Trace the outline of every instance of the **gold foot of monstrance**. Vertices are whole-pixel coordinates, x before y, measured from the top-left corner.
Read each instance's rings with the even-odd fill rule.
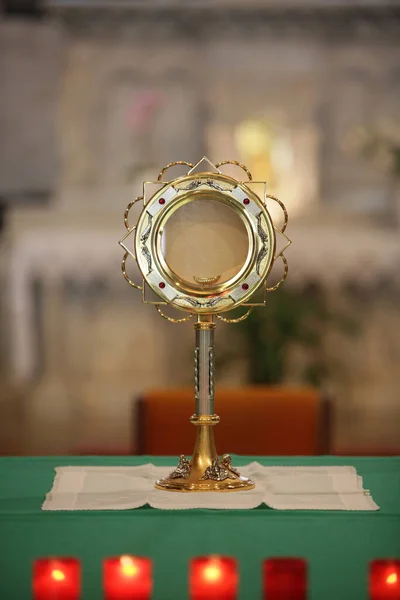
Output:
[[[177,468],[155,484],[158,489],[183,492],[198,491],[239,491],[253,488],[255,483],[241,475],[232,465],[231,457],[227,453],[221,457],[217,454],[214,438],[214,427],[220,420],[214,412],[214,317],[226,322],[235,323],[245,319],[254,307],[265,305],[267,292],[275,290],[287,276],[287,262],[282,252],[291,244],[284,232],[287,224],[287,213],[283,203],[267,194],[265,182],[253,182],[249,169],[235,161],[226,161],[214,165],[205,158],[196,165],[181,161],[167,165],[161,172],[156,182],[145,182],[143,195],[130,203],[125,211],[124,220],[127,232],[120,242],[125,251],[122,263],[122,272],[130,285],[142,291],[143,302],[155,305],[161,316],[174,323],[184,322],[195,316],[196,341],[194,367],[196,410],[190,421],[196,428],[196,441],[191,461],[181,454]],[[284,225],[279,230],[274,224],[266,204],[271,201],[277,202],[284,212]],[[282,260],[284,268],[282,279],[272,287],[267,287],[267,278],[277,258]],[[222,173],[220,167],[226,164],[233,164],[245,171],[249,181],[243,182]],[[127,274],[126,263],[129,256],[136,260],[143,282],[135,284]],[[186,165],[189,169],[187,175],[163,182],[163,174],[170,168],[178,165]],[[139,201],[143,205],[135,226],[130,226],[129,211]],[[174,318],[163,313],[163,304],[187,313],[183,318]],[[228,318],[222,314],[237,308],[244,305],[246,312],[238,318]],[[277,250],[277,235],[285,237],[285,244],[281,250]],[[150,299],[149,294],[154,294],[161,299]],[[127,245],[130,236],[134,239]]]

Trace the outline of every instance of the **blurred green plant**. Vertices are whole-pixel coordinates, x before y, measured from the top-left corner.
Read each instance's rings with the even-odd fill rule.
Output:
[[[305,291],[296,291],[286,286],[268,295],[266,307],[254,310],[246,320],[235,326],[237,334],[240,335],[245,344],[248,358],[248,376],[250,383],[267,385],[283,383],[287,374],[287,358],[290,347],[295,344],[307,351],[308,362],[301,376],[304,383],[320,386],[327,377],[338,370],[343,369],[344,365],[328,359],[324,350],[324,333],[328,325],[338,328],[347,335],[354,335],[358,328],[353,318],[341,313],[330,310],[323,292],[312,285]],[[224,356],[224,363],[236,354],[231,348]]]

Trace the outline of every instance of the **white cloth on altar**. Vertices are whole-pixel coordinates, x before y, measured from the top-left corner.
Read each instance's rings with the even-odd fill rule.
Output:
[[[77,467],[73,466],[57,467],[52,489],[46,496],[42,510],[119,510],[134,509],[146,505],[159,509],[253,509],[263,504],[273,509],[288,510],[329,510],[370,511],[379,510],[379,506],[373,501],[369,491],[364,489],[362,479],[353,466],[272,466],[266,467],[255,462],[240,468],[241,474],[252,479],[257,484],[253,490],[230,493],[203,492],[177,493],[158,490],[153,486],[156,480],[169,474],[174,468],[166,466],[160,467],[150,464],[128,467]]]

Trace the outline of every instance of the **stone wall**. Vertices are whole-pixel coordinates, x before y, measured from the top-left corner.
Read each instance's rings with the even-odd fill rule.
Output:
[[[57,176],[58,156],[58,145],[56,141],[56,126],[60,87],[64,65],[64,29],[55,21],[33,22],[26,22],[18,20],[0,20],[0,78],[1,84],[0,107],[0,195],[7,201],[41,198],[53,193]]]

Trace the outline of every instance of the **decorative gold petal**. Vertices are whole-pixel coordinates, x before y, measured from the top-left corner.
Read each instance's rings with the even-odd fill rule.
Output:
[[[128,217],[129,215],[130,210],[137,201],[143,200],[143,196],[138,196],[140,197],[137,197],[129,203],[125,211],[124,216],[124,224],[126,229],[128,230],[132,230],[132,229],[129,225]]]
[[[232,324],[233,323],[238,323],[244,320],[249,316],[253,309],[253,307],[250,307],[241,317],[229,319],[230,318],[222,317],[221,315],[217,314],[216,315],[217,318],[226,323]]]
[[[143,281],[141,286],[133,282],[129,277],[126,271],[126,261],[130,253],[126,252],[122,260],[121,265],[121,269],[124,277],[129,284],[130,285],[136,289],[142,290],[143,288]]]
[[[156,308],[161,317],[170,322],[175,323],[181,323],[186,322],[189,320],[193,317],[193,313],[191,313],[186,317],[181,318],[177,319],[170,317],[164,314],[160,308],[160,304],[155,304]]]
[[[252,179],[252,175],[248,168],[243,164],[237,161],[233,160],[227,160],[214,164],[217,169],[221,166],[228,164],[234,165],[239,167],[246,172],[247,175],[250,182]]]
[[[191,163],[186,161],[174,161],[165,166],[160,172],[157,179],[158,182],[161,182],[164,174],[168,169],[178,165],[185,165],[190,167],[192,168],[195,166]]]
[[[277,284],[272,287],[266,287],[266,291],[269,292],[275,291],[287,277],[288,273],[288,263],[284,255],[282,254],[279,255],[283,262],[284,266],[284,271],[281,279]]]
[[[284,214],[284,223],[281,230],[278,230],[283,234],[287,226],[288,220],[288,213],[286,208],[282,201],[281,201],[277,198],[274,196],[267,194],[266,193],[265,197],[277,202],[282,209]]]

